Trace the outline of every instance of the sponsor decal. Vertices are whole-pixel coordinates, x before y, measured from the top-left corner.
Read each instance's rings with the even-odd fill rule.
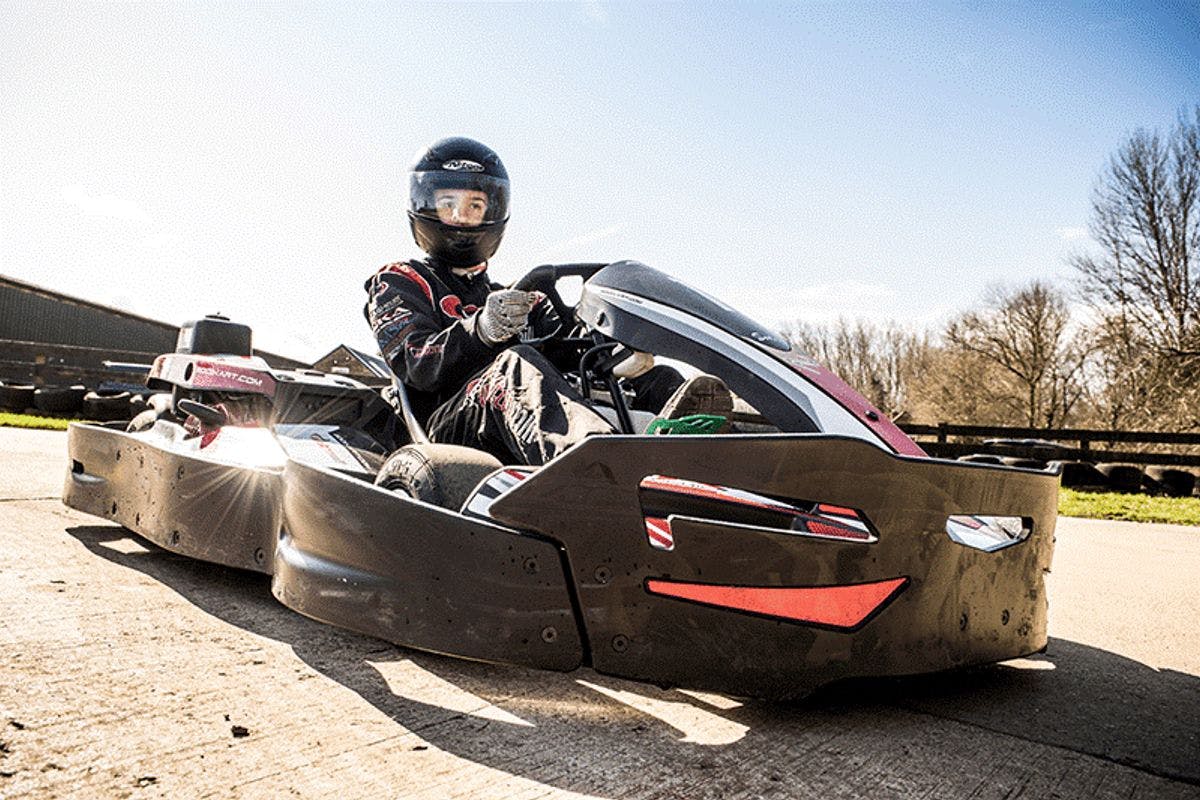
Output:
[[[464,172],[483,172],[485,169],[483,165],[477,162],[466,159],[453,159],[443,163],[442,168],[449,171]]]
[[[387,325],[391,323],[402,324],[408,321],[413,312],[405,306],[379,312],[375,316],[375,326],[378,327]]]
[[[429,344],[421,345],[413,344],[408,347],[409,354],[414,358],[418,359],[442,353],[444,350],[444,344]]]
[[[432,290],[427,280],[415,269],[408,262],[400,262],[384,266],[377,274],[377,279],[384,274],[397,274],[402,275],[407,278],[418,286],[431,304],[434,303]]]
[[[440,300],[440,307],[443,313],[447,316],[456,319],[461,319],[465,316],[475,313],[479,308],[474,305],[469,305],[463,306],[459,297],[455,295],[447,295]]]
[[[194,366],[193,377],[193,383],[197,385],[211,381],[221,382],[226,381],[258,389],[264,388],[265,380],[261,377],[245,372],[206,362],[199,362]]]

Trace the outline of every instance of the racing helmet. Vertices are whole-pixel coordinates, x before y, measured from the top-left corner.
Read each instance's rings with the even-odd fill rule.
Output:
[[[509,215],[509,184],[507,172],[496,153],[481,143],[463,136],[441,139],[419,154],[409,173],[409,200],[408,215],[416,244],[431,256],[453,267],[473,266],[490,258],[499,247]]]

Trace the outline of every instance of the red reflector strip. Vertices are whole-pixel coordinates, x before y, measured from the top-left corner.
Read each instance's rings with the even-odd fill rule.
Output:
[[[803,527],[807,532],[818,535],[861,541],[867,541],[870,537],[868,533],[838,523],[822,521],[805,516],[802,520]]]
[[[893,579],[861,584],[819,587],[758,587],[703,584],[653,579],[646,580],[645,589],[650,593],[722,608],[726,608],[771,617],[822,625],[846,630],[856,628],[898,594],[908,583],[907,576]]]

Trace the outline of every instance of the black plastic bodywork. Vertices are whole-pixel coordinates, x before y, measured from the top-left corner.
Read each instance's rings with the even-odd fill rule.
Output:
[[[291,461],[284,470],[285,527],[275,554],[273,592],[282,603],[307,616],[408,646],[480,660],[509,662],[550,669],[569,670],[582,664],[583,650],[559,547],[549,540],[432,507],[339,474]]]
[[[289,463],[285,475],[285,533],[276,556],[275,595],[288,606],[315,618],[409,646],[457,655],[562,670],[586,662],[602,673],[665,684],[767,697],[798,697],[829,681],[855,676],[913,674],[1036,653],[1046,645],[1046,599],[1042,578],[1049,565],[1056,514],[1056,475],[896,456],[854,439],[818,436],[635,437],[591,437],[493,503],[491,512],[506,528],[443,512],[324,471]],[[637,487],[651,473],[724,484],[777,497],[810,498],[858,509],[870,520],[879,540],[848,542],[800,536],[778,529],[676,517],[676,549],[667,553],[648,546]],[[735,586],[824,587],[905,578],[902,590],[855,630],[839,630],[651,595],[646,581],[660,579]],[[1034,527],[1028,540],[989,554],[954,542],[945,531],[947,516],[963,513],[1028,516]],[[571,615],[570,595],[578,597],[578,615]]]
[[[282,487],[280,471],[228,464],[172,451],[119,430],[92,425],[72,424],[67,435],[71,466],[64,484],[63,502],[72,508],[115,521],[164,548],[183,555],[228,566],[269,573],[282,516]]]

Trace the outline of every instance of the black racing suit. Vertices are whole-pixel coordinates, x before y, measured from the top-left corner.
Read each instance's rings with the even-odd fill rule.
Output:
[[[489,293],[504,287],[488,281],[486,271],[466,276],[455,275],[447,265],[430,259],[389,264],[365,283],[369,296],[364,311],[387,363],[406,388],[413,409],[433,441],[466,445],[491,452],[504,463],[543,464],[588,434],[612,432],[613,427],[584,401],[562,374],[538,351],[515,340],[493,347],[482,342],[476,329],[477,311],[483,307]],[[635,389],[644,401],[659,406],[683,380],[670,368],[656,367],[636,381]],[[551,305],[543,300],[531,310],[529,326],[540,334],[553,330],[560,323]]]

